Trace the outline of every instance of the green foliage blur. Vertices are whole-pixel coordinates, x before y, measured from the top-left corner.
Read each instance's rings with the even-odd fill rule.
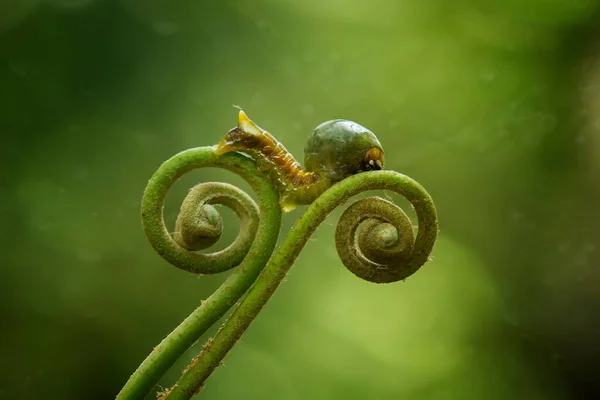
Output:
[[[593,0],[453,0],[410,1],[270,0],[209,2],[153,0],[3,0],[0,4],[0,316],[0,399],[111,399],[153,347],[223,281],[223,276],[197,277],[167,265],[147,244],[140,225],[140,199],[146,183],[161,162],[185,148],[215,144],[236,122],[238,105],[300,158],[306,137],[321,121],[337,118],[351,119],[376,132],[386,151],[386,167],[410,175],[428,189],[438,208],[442,230],[432,261],[405,282],[379,286],[356,279],[339,262],[332,239],[339,210],[314,234],[283,285],[197,397],[207,399],[600,399],[600,77],[600,3]],[[208,170],[187,174],[170,193],[165,215],[172,227],[182,198],[194,183],[211,179],[239,183],[239,179],[224,171]],[[183,367],[200,350],[200,342],[160,382],[165,387],[174,383]],[[234,216],[226,211],[224,245],[238,233]],[[303,210],[285,215],[283,235]]]

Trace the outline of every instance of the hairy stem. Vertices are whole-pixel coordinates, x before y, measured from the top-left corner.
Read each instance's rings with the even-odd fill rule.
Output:
[[[223,284],[157,346],[132,375],[116,398],[121,400],[144,398],[173,364],[203,333],[226,313],[250,287],[268,260],[276,244],[281,222],[281,213],[278,202],[278,193],[268,180],[256,172],[256,165],[253,160],[240,154],[232,153],[219,156],[215,155],[211,146],[182,151],[164,163],[151,178],[144,194],[142,205],[142,219],[145,232],[151,244],[162,257],[177,267],[195,273],[206,274],[222,272],[239,265]],[[231,185],[215,184],[194,188],[184,203],[178,222],[174,239],[164,225],[163,212],[164,202],[168,190],[177,179],[190,170],[203,167],[216,167],[228,169],[244,178],[257,194],[260,201],[260,221],[254,202],[244,193]],[[222,204],[233,209],[241,220],[241,229],[237,239],[228,247],[222,251],[210,254],[202,254],[191,251],[211,245],[220,235],[220,226],[212,204]]]
[[[285,276],[312,233],[333,209],[354,195],[364,191],[382,189],[395,191],[408,199],[414,207],[419,221],[419,227],[416,239],[413,243],[412,230],[405,214],[395,205],[376,197],[368,198],[355,203],[341,219],[337,231],[350,232],[353,236],[357,229],[361,232],[373,232],[374,240],[359,237],[358,246],[369,246],[358,250],[354,239],[350,240],[342,234],[335,235],[339,253],[352,252],[351,258],[343,257],[344,264],[356,275],[374,282],[391,282],[403,279],[412,274],[428,260],[438,233],[437,214],[431,197],[415,180],[393,171],[379,171],[354,175],[334,185],[314,201],[296,223],[286,238],[253,285],[212,340],[208,341],[199,356],[194,359],[174,386],[164,394],[163,399],[188,399],[196,393],[253,321],[272,295]],[[376,260],[366,259],[367,254],[378,255]]]

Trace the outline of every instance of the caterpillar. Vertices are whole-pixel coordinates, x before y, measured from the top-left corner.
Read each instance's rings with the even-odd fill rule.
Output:
[[[238,126],[230,130],[214,148],[214,152],[218,155],[234,151],[246,153],[255,159],[259,170],[263,171],[277,188],[280,194],[280,205],[283,212],[290,212],[300,205],[309,205],[322,193],[335,183],[351,175],[366,171],[383,169],[384,152],[378,139],[370,130],[352,121],[338,119],[321,123],[309,136],[305,148],[304,169],[286,148],[273,136],[250,120],[244,111],[239,110]]]

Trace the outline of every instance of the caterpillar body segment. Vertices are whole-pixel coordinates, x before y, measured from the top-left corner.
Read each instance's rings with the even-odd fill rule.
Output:
[[[326,122],[318,126],[309,138],[305,151],[305,169],[275,137],[251,121],[243,110],[239,110],[238,125],[229,131],[223,139],[216,145],[214,150],[217,155],[233,151],[245,152],[256,160],[258,168],[268,176],[280,193],[280,205],[283,212],[290,212],[299,205],[306,205],[311,203],[334,183],[352,174],[370,170],[378,170],[383,168],[383,151],[379,142],[372,132],[358,124],[348,120],[335,120]]]

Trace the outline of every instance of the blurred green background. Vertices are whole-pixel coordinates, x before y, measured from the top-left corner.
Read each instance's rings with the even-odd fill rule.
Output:
[[[415,1],[268,0],[215,2],[151,0],[3,0],[0,4],[0,240],[3,257],[0,263],[0,399],[112,399],[131,373],[157,343],[222,282],[223,276],[196,277],[164,263],[145,240],[140,223],[140,198],[146,182],[163,160],[186,148],[215,144],[237,121],[233,104],[242,106],[257,123],[278,137],[300,160],[306,136],[322,121],[337,118],[352,119],[376,132],[386,150],[387,167],[414,177],[431,192],[440,213],[441,234],[432,261],[404,283],[377,285],[356,279],[339,262],[332,240],[339,209],[317,230],[276,295],[197,397],[211,399],[600,399],[600,247],[600,2],[591,0],[447,0]],[[240,181],[230,173],[208,169],[186,175],[171,191],[165,213],[170,225],[188,188],[202,180]],[[200,350],[196,345],[160,383],[172,385],[189,359]],[[237,234],[236,220],[225,211],[225,244]],[[283,235],[301,212],[301,208],[284,217]]]

